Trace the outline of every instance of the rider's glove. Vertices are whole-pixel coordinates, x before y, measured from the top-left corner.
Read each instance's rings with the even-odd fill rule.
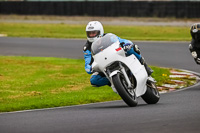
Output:
[[[123,45],[123,47],[124,51],[128,51],[135,45],[131,43],[127,43]]]

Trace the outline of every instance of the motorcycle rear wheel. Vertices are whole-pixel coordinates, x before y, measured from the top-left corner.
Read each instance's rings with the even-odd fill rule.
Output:
[[[133,107],[137,106],[138,103],[137,98],[135,93],[135,89],[128,89],[127,84],[124,77],[121,73],[119,73],[113,76],[113,83],[118,93],[123,100],[128,106]]]
[[[148,104],[155,104],[159,101],[160,97],[160,95],[156,85],[154,85],[156,84],[152,82],[147,84],[147,89],[144,95],[141,96],[144,101]]]

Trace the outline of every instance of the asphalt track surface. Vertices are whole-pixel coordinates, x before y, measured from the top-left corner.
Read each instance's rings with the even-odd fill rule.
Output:
[[[84,105],[58,108],[35,110],[7,113],[0,113],[0,133],[106,133],[110,132],[117,133],[131,133],[135,132],[146,133],[155,133],[159,132],[166,133],[200,133],[200,83],[180,91],[162,94],[159,103],[154,105],[147,105],[140,97],[138,107],[129,108],[123,101],[116,101]],[[85,40],[52,39],[13,38],[0,38],[0,55],[29,56],[59,57],[66,58],[76,58],[83,59],[83,55],[82,50]],[[138,44],[148,64],[157,66],[184,69],[198,73],[200,73],[200,66],[196,65],[188,50],[188,42],[143,42],[135,41],[135,44]]]

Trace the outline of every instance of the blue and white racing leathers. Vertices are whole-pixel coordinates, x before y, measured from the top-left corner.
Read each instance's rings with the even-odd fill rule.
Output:
[[[91,73],[92,67],[93,66],[91,66],[93,62],[93,60],[91,52],[91,47],[92,43],[91,43],[88,41],[87,41],[83,49],[84,56],[85,62],[85,69],[88,74],[91,74],[93,75],[91,76],[90,80],[91,84],[100,87],[98,86],[110,85],[110,82],[109,81],[103,73],[99,73],[95,72],[95,73],[92,74],[92,72]],[[138,59],[139,61],[142,58],[139,52],[137,52],[133,49],[135,48],[133,46],[131,49],[127,51],[126,55],[128,56],[132,54],[134,54]],[[134,46],[134,45],[131,41],[124,39],[122,39],[118,37],[120,43],[124,45],[129,43],[130,44]]]

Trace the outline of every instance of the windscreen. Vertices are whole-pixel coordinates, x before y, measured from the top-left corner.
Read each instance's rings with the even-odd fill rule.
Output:
[[[118,41],[118,39],[116,35],[110,33],[108,34],[107,34],[101,38],[100,38],[94,42],[93,41],[91,49],[92,51],[93,56],[94,55],[102,51],[114,43]]]

